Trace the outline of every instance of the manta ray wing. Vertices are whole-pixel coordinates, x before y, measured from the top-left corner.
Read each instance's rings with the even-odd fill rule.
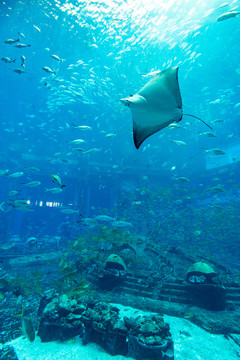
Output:
[[[130,107],[132,113],[134,142],[137,149],[138,149],[143,141],[148,137],[175,121],[179,122],[182,118],[182,101],[178,81],[178,67],[173,67],[160,72],[149,81],[137,94],[121,100],[126,106]]]

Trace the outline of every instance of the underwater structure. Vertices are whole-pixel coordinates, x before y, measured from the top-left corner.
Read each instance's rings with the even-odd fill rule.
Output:
[[[185,283],[188,288],[189,293],[194,302],[197,306],[201,306],[207,309],[214,310],[224,310],[226,306],[226,291],[224,287],[221,283],[219,278],[217,274],[211,266],[203,262],[199,262],[192,265],[188,270],[185,279]]]

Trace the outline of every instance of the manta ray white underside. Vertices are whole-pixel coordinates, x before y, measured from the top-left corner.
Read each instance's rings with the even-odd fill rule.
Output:
[[[161,71],[156,75],[136,94],[120,100],[123,103],[131,109],[132,113],[134,142],[137,150],[145,139],[158,131],[174,122],[179,122],[182,118],[183,113],[182,110],[182,101],[178,81],[178,66]]]

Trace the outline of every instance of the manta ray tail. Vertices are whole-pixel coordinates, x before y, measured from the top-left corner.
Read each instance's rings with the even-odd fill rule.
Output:
[[[197,119],[201,121],[202,122],[212,130],[213,130],[213,128],[205,122],[205,121],[198,117],[194,115],[190,114],[188,114],[184,113],[183,115],[189,116]]]

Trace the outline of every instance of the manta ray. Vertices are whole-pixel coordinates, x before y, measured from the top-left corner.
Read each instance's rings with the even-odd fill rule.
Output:
[[[194,117],[200,120],[210,128],[212,128],[201,119],[193,115],[187,114],[183,114],[182,106],[182,100],[178,80],[178,67],[174,67],[161,71],[156,75],[136,94],[120,100],[123,104],[131,109],[133,124],[133,134],[135,147],[138,149],[144,140],[155,133],[174,122],[178,122],[182,119],[182,115],[186,115]]]

